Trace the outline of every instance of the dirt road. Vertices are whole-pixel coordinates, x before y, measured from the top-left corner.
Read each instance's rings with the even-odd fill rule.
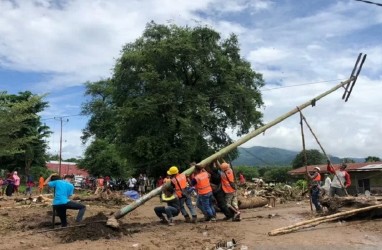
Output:
[[[13,201],[0,201],[0,233],[3,239],[0,245],[0,249],[52,249],[56,250],[81,249],[214,249],[216,243],[235,239],[238,243],[237,249],[244,245],[251,249],[376,249],[382,249],[382,220],[344,221],[338,221],[280,236],[268,236],[267,232],[280,227],[287,226],[306,219],[313,218],[308,202],[290,202],[286,204],[277,204],[275,208],[261,208],[242,210],[242,222],[228,222],[222,221],[223,215],[218,214],[218,222],[191,224],[184,223],[182,218],[178,215],[176,225],[171,227],[159,224],[153,210],[154,206],[161,205],[158,199],[152,199],[144,205],[120,220],[122,229],[116,230],[106,227],[104,222],[109,214],[116,211],[120,206],[112,207],[89,202],[83,223],[88,223],[84,226],[55,231],[40,232],[51,228],[51,207],[29,207],[9,209],[3,208],[15,205]],[[75,225],[74,218],[77,211],[68,211],[70,225]]]

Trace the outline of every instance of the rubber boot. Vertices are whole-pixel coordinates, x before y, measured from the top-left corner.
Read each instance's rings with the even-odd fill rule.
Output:
[[[190,223],[191,221],[191,219],[189,215],[185,216],[185,221],[186,223]]]
[[[196,224],[197,222],[197,216],[195,215],[196,216],[192,216],[192,223]]]

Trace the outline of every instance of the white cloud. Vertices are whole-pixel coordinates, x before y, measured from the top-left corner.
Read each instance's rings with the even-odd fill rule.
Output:
[[[115,59],[119,57],[122,46],[140,36],[147,22],[153,20],[159,23],[173,23],[179,25],[207,25],[217,30],[225,37],[232,32],[238,34],[243,56],[251,62],[254,69],[263,74],[268,84],[264,87],[263,95],[265,104],[264,121],[270,121],[334,86],[337,82],[321,82],[327,80],[348,78],[359,52],[367,53],[368,57],[363,70],[348,103],[341,101],[342,91],[338,91],[318,102],[316,107],[304,110],[305,115],[316,131],[329,153],[344,156],[380,155],[382,128],[378,120],[382,110],[380,98],[382,75],[380,67],[382,63],[382,49],[380,35],[374,30],[382,24],[382,11],[354,1],[322,1],[320,8],[300,9],[302,5],[289,1],[240,0],[236,1],[201,0],[188,1],[124,0],[70,0],[57,2],[48,0],[10,1],[0,1],[0,68],[45,73],[49,77],[38,85],[34,85],[34,91],[60,93],[68,88],[80,85],[86,81],[93,81],[110,76]],[[271,146],[297,150],[301,150],[301,141],[298,116],[293,116],[246,144]],[[48,97],[52,108],[44,112],[44,116],[66,115],[79,105],[64,101],[74,97],[63,93],[61,97]],[[63,149],[74,157],[82,150],[79,142],[80,128],[68,131],[70,140]],[[321,83],[299,87],[268,90],[276,86],[303,84],[315,82]],[[311,137],[306,146],[317,147]],[[58,148],[56,141],[53,148]]]

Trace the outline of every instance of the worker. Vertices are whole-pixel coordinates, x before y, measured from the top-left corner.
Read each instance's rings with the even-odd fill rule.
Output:
[[[209,174],[205,171],[201,165],[195,165],[195,175],[194,177],[191,181],[192,186],[195,186],[198,196],[197,200],[198,199],[197,203],[201,205],[203,213],[204,213],[206,217],[206,221],[210,221],[215,222],[216,220],[216,213],[213,204],[213,196],[209,178],[210,178]]]
[[[345,190],[351,185],[351,181],[350,176],[346,170],[347,165],[346,163],[342,163],[339,169],[335,171],[329,160],[327,162],[327,171],[333,174],[334,174],[333,179],[331,183],[329,194],[330,197],[334,197],[336,195],[341,196],[345,196],[346,194]]]
[[[188,186],[186,174],[180,173],[178,167],[174,166],[171,166],[167,172],[171,179],[171,184],[175,190],[175,192],[180,202],[180,211],[185,218],[185,221],[189,223],[189,222],[196,223],[197,221],[197,215],[194,207],[192,203],[192,200],[190,195],[187,191],[187,184]],[[191,213],[192,219],[192,221],[184,206],[185,203]]]
[[[321,182],[320,168],[318,167],[314,167],[314,173],[312,174],[311,175],[308,171],[307,174],[308,176],[311,181],[310,188],[311,194],[311,198],[312,202],[314,205],[317,213],[321,213],[322,212],[322,208],[319,202],[319,198]]]
[[[214,162],[212,166],[213,166],[210,170],[210,176],[211,174],[210,181],[213,192],[213,195],[216,201],[217,205],[217,206],[220,210],[225,216],[226,217],[222,220],[227,220],[232,219],[234,215],[232,211],[228,208],[225,198],[225,194],[223,190],[222,189],[220,170],[217,166],[215,162]]]
[[[47,185],[55,190],[54,192],[53,207],[59,217],[61,221],[61,226],[66,228],[67,224],[67,219],[66,210],[69,209],[79,210],[76,218],[76,222],[81,222],[83,218],[84,214],[86,210],[86,206],[72,201],[68,199],[73,196],[74,188],[73,184],[71,184],[71,175],[66,175],[62,181],[57,174],[52,174],[45,180],[44,185]]]
[[[222,188],[225,194],[225,198],[227,206],[230,209],[234,212],[234,217],[231,219],[234,221],[239,221],[241,220],[237,197],[235,180],[233,171],[229,164],[225,162],[221,163],[217,160],[216,162],[217,166],[221,169],[220,174],[221,178]]]
[[[169,226],[173,226],[174,222],[173,217],[178,215],[180,212],[180,204],[179,200],[177,196],[174,192],[174,188],[170,185],[168,186],[164,186],[162,190],[162,193],[160,198],[162,202],[166,202],[168,206],[164,206],[154,207],[154,211],[156,215],[160,218],[160,222],[168,224]],[[163,217],[165,213],[166,217]]]
[[[38,191],[40,195],[43,193],[44,183],[45,182],[44,178],[42,174],[40,174],[38,187]]]
[[[329,174],[325,174],[325,180],[324,184],[321,188],[322,194],[322,196],[326,196],[324,195],[328,196],[330,191],[331,181],[330,175]]]
[[[244,176],[242,172],[239,172],[239,182],[241,186],[245,186],[246,181]]]
[[[97,187],[95,192],[96,196],[100,191],[102,193],[104,189],[104,182],[105,182],[103,177],[102,176],[101,174],[98,179],[97,178],[96,183]]]

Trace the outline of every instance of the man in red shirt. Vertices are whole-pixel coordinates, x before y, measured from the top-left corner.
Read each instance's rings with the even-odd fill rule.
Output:
[[[351,181],[350,176],[346,170],[347,165],[344,163],[341,164],[340,169],[335,171],[329,160],[328,161],[327,167],[327,171],[333,174],[334,174],[333,180],[332,180],[329,193],[330,197],[334,197],[336,195],[341,196],[345,196],[346,194],[345,190],[351,185]]]

